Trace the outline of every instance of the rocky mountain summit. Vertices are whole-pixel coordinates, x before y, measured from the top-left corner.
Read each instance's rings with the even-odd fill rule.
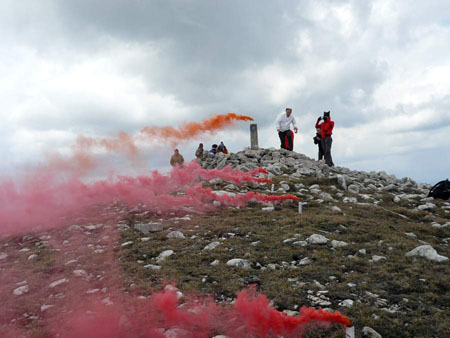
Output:
[[[341,166],[330,167],[323,161],[316,161],[302,154],[282,149],[269,148],[256,150],[248,149],[228,155],[221,153],[216,154],[205,153],[203,158],[197,160],[205,169],[222,168],[230,164],[233,168],[245,171],[259,167],[263,168],[270,172],[269,178],[282,174],[286,179],[315,178],[337,179],[338,188],[353,193],[354,197],[345,199],[344,202],[358,202],[378,204],[374,194],[385,192],[391,193],[394,202],[408,201],[410,206],[419,210],[431,210],[436,208],[432,198],[427,197],[430,188],[430,184],[417,183],[410,178],[406,177],[400,179],[383,171],[379,172],[367,172],[352,170]],[[314,194],[320,193],[316,187],[309,187],[310,194],[306,194],[308,198],[314,198]],[[287,186],[282,184],[278,191],[283,193],[292,192]],[[301,194],[309,191],[299,185],[295,189]],[[332,197],[327,194],[321,194],[322,198],[329,201]],[[343,197],[343,193],[336,193],[337,198]],[[445,206],[448,214],[450,211],[450,207]]]
[[[210,296],[218,305],[232,306],[239,291],[251,287],[266,295],[272,307],[289,315],[298,316],[301,306],[321,308],[328,311],[339,311],[350,318],[356,330],[356,337],[450,337],[450,202],[428,198],[429,185],[414,182],[411,178],[397,178],[384,172],[361,172],[338,166],[331,168],[302,154],[273,148],[253,150],[247,149],[231,155],[206,153],[198,162],[203,167],[211,170],[228,166],[245,171],[262,167],[270,173],[259,173],[261,178],[269,177],[274,183],[243,182],[239,184],[217,178],[201,181],[202,187],[211,189],[211,197],[203,202],[212,208],[198,210],[184,209],[182,213],[161,214],[141,204],[129,206],[121,202],[108,206],[102,211],[109,221],[72,225],[65,229],[57,229],[0,241],[0,272],[8,272],[9,284],[4,289],[10,303],[25,304],[26,314],[18,305],[10,314],[7,324],[23,322],[32,328],[68,305],[61,300],[73,290],[82,290],[84,295],[96,295],[106,307],[120,301],[109,280],[115,276],[104,267],[119,265],[121,273],[120,286],[126,294],[138,295],[138,299],[151,299],[152,292],[166,288],[169,281],[174,283],[182,308],[184,296],[191,293]],[[234,196],[254,193],[270,195],[293,195],[301,199],[301,212],[297,201],[231,204],[217,196]],[[319,328],[314,325],[301,336],[305,338],[322,337],[345,338],[342,327],[334,326]],[[160,331],[164,337],[189,337],[189,333],[175,326]],[[29,297],[39,299],[33,307],[28,307]],[[219,330],[210,336],[224,337],[224,331]],[[50,336],[44,330],[35,337]],[[187,191],[175,191],[182,196]],[[25,274],[21,267],[29,267]]]

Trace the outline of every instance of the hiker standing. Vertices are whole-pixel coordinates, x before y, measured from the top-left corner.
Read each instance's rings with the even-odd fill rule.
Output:
[[[281,144],[281,148],[293,151],[293,141],[290,127],[291,123],[294,127],[295,134],[298,130],[297,125],[295,119],[292,115],[292,108],[286,108],[286,113],[281,116],[277,122],[277,129]],[[287,141],[287,147],[286,144],[286,139]]]
[[[321,143],[326,164],[329,166],[334,166],[331,154],[332,139],[331,135],[334,127],[334,122],[330,118],[330,111],[324,113],[323,117],[323,121],[321,124],[322,117],[319,117],[316,123],[315,127],[320,128],[321,134]]]
[[[196,158],[202,158],[204,149],[203,148],[203,143],[200,143],[198,148],[197,149],[195,153]]]
[[[184,162],[184,159],[182,155],[180,154],[178,149],[175,149],[174,153],[171,158],[170,161],[170,165],[173,167],[178,166],[182,166]]]
[[[324,156],[323,147],[322,148],[321,137],[321,132],[320,128],[316,128],[316,135],[317,136],[313,137],[314,144],[317,144],[318,146],[318,161],[322,160]]]

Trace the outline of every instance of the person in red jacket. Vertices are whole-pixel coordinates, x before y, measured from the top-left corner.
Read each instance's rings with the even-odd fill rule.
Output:
[[[321,124],[322,117],[319,117],[316,123],[315,127],[320,128],[321,136],[321,143],[326,164],[329,166],[334,166],[331,154],[332,139],[331,135],[334,127],[334,122],[330,118],[330,111],[324,112],[323,121]]]

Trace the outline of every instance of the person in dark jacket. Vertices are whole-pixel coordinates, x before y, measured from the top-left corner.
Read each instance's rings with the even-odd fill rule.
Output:
[[[317,144],[318,146],[318,159],[319,161],[323,159],[324,155],[324,154],[321,141],[321,133],[320,128],[316,128],[316,136],[312,139],[314,140],[314,144]]]
[[[332,138],[331,136],[333,131],[334,126],[334,122],[330,119],[330,111],[324,113],[323,117],[323,121],[321,124],[322,117],[319,117],[316,123],[315,127],[320,128],[321,134],[321,143],[326,164],[329,166],[334,166],[331,154]]]
[[[218,148],[217,144],[213,144],[212,147],[212,149],[208,152],[215,154],[217,153],[217,148]]]

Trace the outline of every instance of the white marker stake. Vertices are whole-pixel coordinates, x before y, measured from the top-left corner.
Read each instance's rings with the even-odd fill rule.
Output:
[[[272,184],[271,187],[271,193],[275,192],[274,191],[274,184]]]
[[[355,338],[355,330],[354,326],[350,327],[346,327],[346,336],[344,337],[349,338]]]
[[[302,212],[302,202],[298,202],[298,213],[301,214]]]

